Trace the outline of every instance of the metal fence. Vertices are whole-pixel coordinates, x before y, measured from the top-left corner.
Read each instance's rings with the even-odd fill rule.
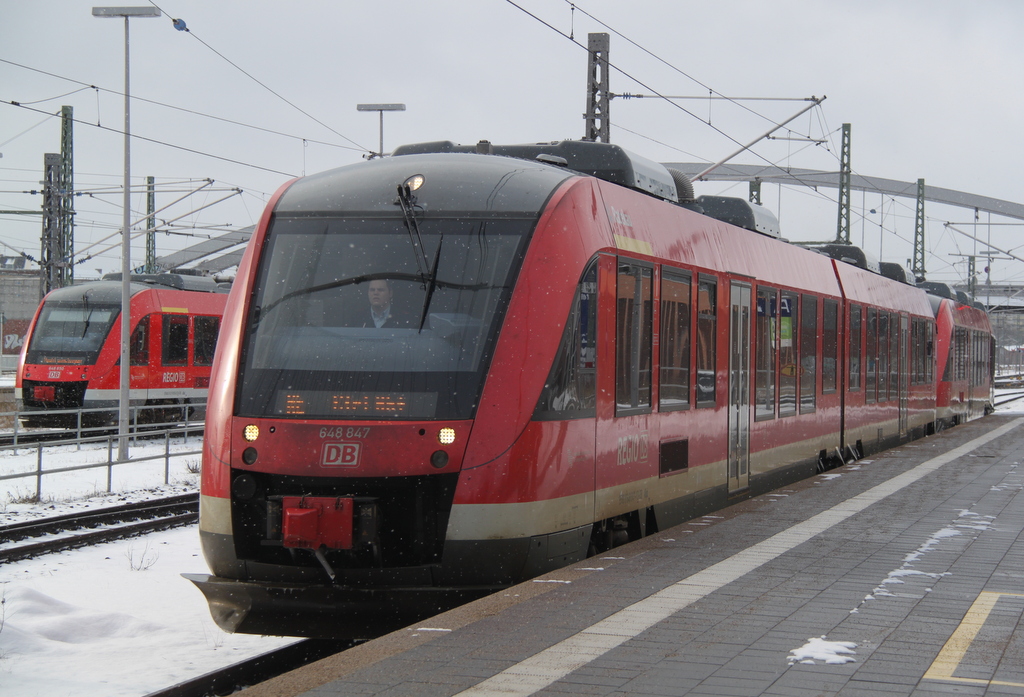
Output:
[[[201,455],[202,449],[170,452],[171,439],[179,437],[186,443],[190,435],[200,435],[203,431],[203,421],[192,418],[191,409],[181,409],[182,420],[155,422],[152,414],[145,414],[146,407],[133,408],[130,436],[137,449],[142,438],[150,442],[163,439],[163,452],[155,455],[131,456],[124,460],[117,460],[117,444],[121,436],[108,425],[88,426],[88,410],[66,410],[68,415],[75,414],[76,427],[62,430],[61,437],[45,440],[35,440],[41,433],[40,429],[19,428],[20,415],[16,412],[0,413],[0,416],[13,417],[13,430],[0,431],[13,438],[13,442],[0,445],[0,453],[35,450],[35,469],[0,476],[0,482],[21,479],[34,479],[36,500],[42,498],[44,477],[91,469],[107,468],[106,491],[111,493],[114,467],[164,460],[163,484],[169,484],[171,458]],[[44,468],[44,453],[46,448],[56,446],[76,446],[80,451],[83,445],[106,443],[106,461],[55,468]],[[67,432],[74,430],[75,438],[67,438]],[[33,439],[32,443],[24,442],[30,433]],[[47,414],[59,414],[55,410]],[[206,405],[190,405],[201,407]]]

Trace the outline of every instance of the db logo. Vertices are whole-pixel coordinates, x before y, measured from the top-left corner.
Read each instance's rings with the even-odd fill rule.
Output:
[[[355,467],[358,463],[361,444],[357,443],[326,443],[323,449],[322,465],[332,467]]]
[[[55,380],[60,378],[62,373],[62,368],[49,368],[48,373],[48,379]]]

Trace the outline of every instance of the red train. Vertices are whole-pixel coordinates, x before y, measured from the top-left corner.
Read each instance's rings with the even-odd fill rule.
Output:
[[[48,293],[37,310],[24,342],[15,382],[15,394],[22,421],[29,426],[74,426],[79,416],[64,410],[84,409],[83,424],[116,423],[120,392],[121,281],[118,273],[117,278],[66,287]],[[167,273],[131,276],[131,368],[130,398],[132,406],[175,405],[205,402],[221,318],[227,299],[227,289],[206,277]],[[140,410],[139,420],[162,420],[174,410]]]
[[[228,303],[211,389],[203,460],[200,535],[211,574],[189,576],[208,597],[214,618],[228,631],[333,636],[427,616],[461,598],[507,586],[828,467],[929,433],[937,427],[940,370],[949,337],[968,321],[978,346],[992,338],[982,317],[950,305],[937,319],[927,292],[879,273],[851,247],[802,248],[780,240],[774,216],[737,198],[695,197],[685,177],[609,144],[577,142],[498,147],[441,142],[401,147],[393,156],[295,180],[274,194],[249,245]],[[978,367],[962,418],[972,418],[991,405],[991,363]]]

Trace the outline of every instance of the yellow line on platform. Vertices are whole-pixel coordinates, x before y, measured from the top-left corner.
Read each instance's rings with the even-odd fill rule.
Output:
[[[1024,683],[955,677],[954,674],[980,630],[984,625],[991,611],[1001,597],[1024,597],[1024,594],[992,592],[983,591],[979,595],[922,679],[949,681],[962,683],[1024,687]]]

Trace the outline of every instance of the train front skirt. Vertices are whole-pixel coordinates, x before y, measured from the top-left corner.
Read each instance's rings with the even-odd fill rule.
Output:
[[[410,588],[357,588],[326,584],[322,585],[244,582],[205,574],[181,574],[202,591],[208,601],[212,617],[220,628],[228,632],[355,640],[370,639],[409,625],[497,591],[500,587]]]

